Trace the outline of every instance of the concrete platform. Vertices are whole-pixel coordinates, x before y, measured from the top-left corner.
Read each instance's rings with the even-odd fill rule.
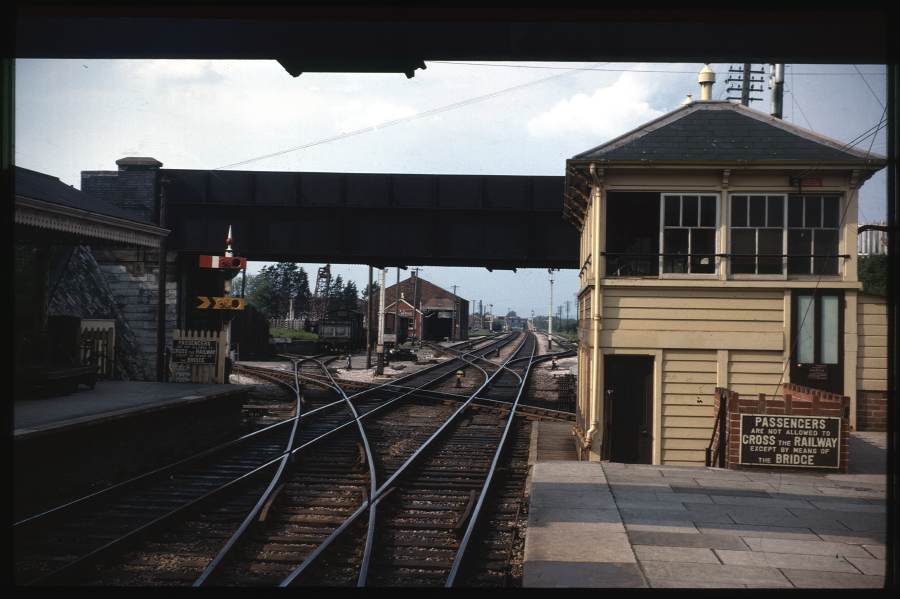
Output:
[[[177,383],[128,382],[98,382],[94,390],[84,390],[58,397],[16,401],[13,406],[14,512],[17,517],[28,514],[187,456],[240,434],[243,407],[250,385],[200,385]]]
[[[84,389],[67,395],[49,398],[15,401],[13,409],[14,423],[14,438],[19,439],[40,433],[47,433],[124,417],[130,417],[149,412],[174,408],[199,402],[245,394],[247,389],[229,385],[117,381],[101,381],[91,390]]]
[[[878,588],[884,585],[886,518],[886,479],[884,467],[884,433],[851,433],[849,474],[762,472],[683,467],[539,460],[533,465],[529,488],[530,502],[523,571],[523,587],[789,588]]]

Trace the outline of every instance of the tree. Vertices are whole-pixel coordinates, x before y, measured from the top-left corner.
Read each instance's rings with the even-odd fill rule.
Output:
[[[863,292],[880,295],[887,295],[888,256],[876,255],[869,256],[860,256],[858,260],[858,276],[863,285]]]
[[[342,297],[344,287],[344,283],[341,275],[338,275],[332,279],[328,289],[329,308],[338,308]]]
[[[346,310],[357,310],[357,302],[358,290],[355,281],[348,281],[342,290],[341,303],[342,308]]]
[[[280,262],[275,264],[264,266],[256,276],[248,278],[247,296],[249,301],[269,318],[282,318],[288,315],[291,300],[294,299],[294,310],[295,314],[308,310],[310,299],[308,277],[305,271],[295,263],[285,262]]]
[[[275,290],[271,278],[261,273],[251,279],[248,276],[247,296],[247,301],[268,319],[281,317],[281,314],[276,309],[277,300]]]

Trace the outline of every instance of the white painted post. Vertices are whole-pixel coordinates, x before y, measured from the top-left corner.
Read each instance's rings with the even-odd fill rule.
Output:
[[[379,278],[380,284],[379,297],[378,332],[378,339],[376,351],[377,352],[376,361],[376,374],[383,374],[384,366],[384,332],[385,324],[384,320],[385,300],[385,269],[381,268]]]

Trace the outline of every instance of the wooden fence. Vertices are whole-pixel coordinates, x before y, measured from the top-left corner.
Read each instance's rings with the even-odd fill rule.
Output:
[[[300,331],[304,330],[304,324],[310,321],[306,318],[299,318],[297,319],[270,319],[269,323],[271,328],[281,328],[291,330]]]
[[[80,363],[84,365],[93,365],[98,367],[98,377],[108,379],[113,378],[115,374],[115,343],[116,335],[115,320],[82,319],[81,325]]]
[[[172,347],[169,353],[169,369],[168,382],[203,383],[225,383],[225,364],[227,352],[227,339],[224,333],[216,331],[200,331],[176,329],[173,333],[172,340]]]

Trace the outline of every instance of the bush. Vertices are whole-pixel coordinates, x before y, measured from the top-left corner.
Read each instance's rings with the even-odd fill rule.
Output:
[[[319,337],[316,333],[299,330],[295,330],[284,328],[273,327],[268,330],[271,337],[279,337],[297,340],[318,341]]]

